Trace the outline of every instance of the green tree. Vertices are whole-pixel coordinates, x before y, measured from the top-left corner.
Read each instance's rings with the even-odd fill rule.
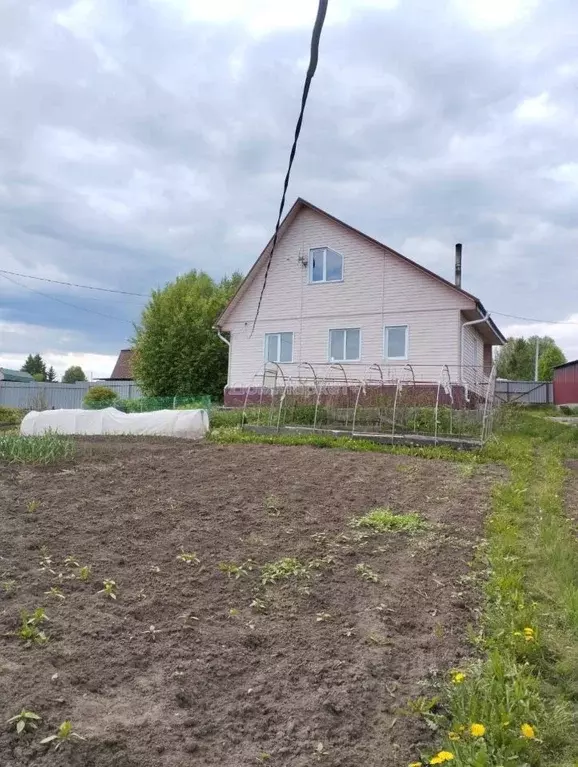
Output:
[[[55,382],[57,377],[54,369],[51,365],[47,373],[47,379],[45,379],[49,382]]]
[[[85,381],[87,380],[86,376],[84,372],[80,366],[70,366],[65,372],[62,379],[62,383],[73,383]]]
[[[544,345],[540,344],[539,355],[539,380],[544,381],[549,381],[553,380],[553,370],[555,366],[564,364],[567,360],[563,352],[552,339],[547,337],[545,340],[553,342]]]
[[[565,355],[552,338],[547,336],[542,337],[532,336],[527,339],[511,337],[499,351],[496,360],[498,377],[513,380],[534,380],[535,370],[535,362],[536,340],[539,339],[539,357],[538,380],[552,380],[553,372],[553,367],[566,361]]]
[[[21,370],[28,373],[33,376],[36,380],[43,381],[47,381],[47,373],[46,366],[40,354],[33,355],[29,354]]]
[[[205,395],[220,399],[227,379],[228,347],[218,337],[212,327],[243,278],[237,273],[230,278],[225,277],[218,283],[203,272],[192,271],[185,275],[181,276],[161,290],[153,291],[150,301],[144,310],[133,341],[134,353],[133,371],[144,392],[149,396]]]

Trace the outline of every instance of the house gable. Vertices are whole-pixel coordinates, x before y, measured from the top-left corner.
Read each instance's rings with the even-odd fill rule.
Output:
[[[433,311],[437,308],[475,310],[475,298],[401,255],[305,202],[297,201],[285,220],[272,260],[257,322],[317,316],[340,313],[344,318],[349,314],[391,312],[400,310]],[[267,258],[270,251],[270,242],[217,324],[227,331],[237,323],[253,323],[263,284]],[[310,249],[328,247],[343,256],[343,282],[310,283]]]

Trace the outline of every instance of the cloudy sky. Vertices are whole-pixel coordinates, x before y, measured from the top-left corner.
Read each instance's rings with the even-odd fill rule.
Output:
[[[217,276],[248,268],[272,232],[301,92],[317,1],[225,0],[2,0],[0,7],[0,270],[144,294],[193,267]],[[578,5],[569,0],[330,0],[318,71],[313,86],[288,198],[301,196],[451,279],[454,242],[464,242],[464,287],[479,296],[506,333],[550,333],[571,357],[578,357]],[[96,377],[109,374],[119,348],[127,345],[145,298],[69,288],[25,278],[0,276],[0,365],[19,367],[27,353],[40,352],[59,371],[76,362]],[[558,323],[525,323],[497,312]]]

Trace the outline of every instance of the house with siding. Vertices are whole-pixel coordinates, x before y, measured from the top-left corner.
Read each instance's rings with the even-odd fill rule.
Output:
[[[306,363],[320,369],[339,366],[349,378],[361,380],[374,365],[392,381],[400,370],[410,369],[424,380],[438,381],[442,366],[448,366],[454,380],[470,381],[491,373],[493,348],[506,341],[478,298],[461,288],[461,254],[454,284],[304,200],[298,199],[282,222],[263,292],[266,268],[273,244],[270,240],[216,324],[217,331],[229,333],[230,353],[225,402],[233,405],[249,387],[254,387],[268,365],[278,365],[287,377],[299,377]]]

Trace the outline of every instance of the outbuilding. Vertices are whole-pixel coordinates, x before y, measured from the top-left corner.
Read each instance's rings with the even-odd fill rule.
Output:
[[[578,405],[578,360],[574,360],[555,367],[554,372],[553,386],[554,392],[554,403],[557,405]]]

